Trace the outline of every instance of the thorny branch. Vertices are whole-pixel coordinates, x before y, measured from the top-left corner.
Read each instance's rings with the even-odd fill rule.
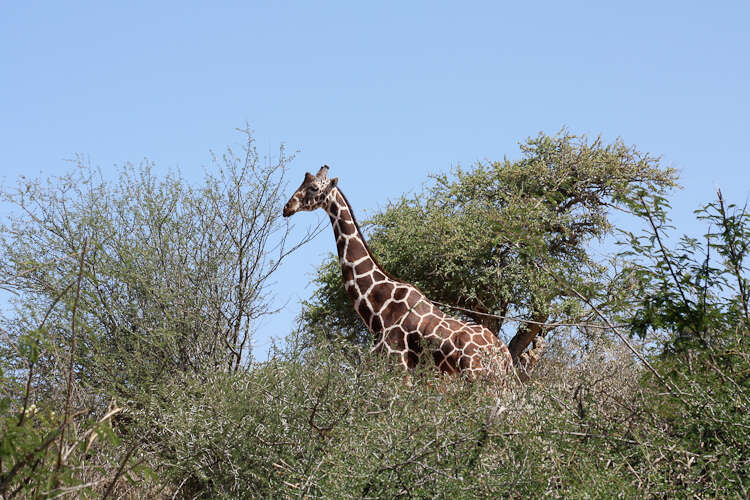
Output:
[[[640,352],[636,349],[610,320],[587,298],[577,290],[561,280],[556,274],[552,272],[545,266],[541,263],[536,263],[540,268],[546,272],[556,281],[562,286],[568,289],[581,300],[589,306],[607,325],[636,357],[647,367],[672,395],[682,402],[685,406],[690,407],[690,406],[670,383],[665,379],[658,372]]]
[[[76,293],[72,309],[70,350],[69,357],[67,386],[64,415],[64,421],[67,422],[70,417],[70,407],[72,390],[75,350],[75,338],[76,315],[80,295],[81,283],[84,271],[84,263],[88,242],[88,236],[83,241],[80,257],[79,268],[76,287]],[[60,438],[60,444],[58,452],[58,459],[56,467],[56,473],[60,469],[63,459],[63,453],[65,434],[63,431]]]

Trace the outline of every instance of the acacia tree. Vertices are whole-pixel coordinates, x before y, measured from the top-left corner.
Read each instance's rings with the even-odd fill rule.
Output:
[[[702,238],[683,236],[672,246],[668,237],[671,227],[668,215],[669,202],[660,196],[650,201],[638,199],[631,204],[633,212],[645,222],[645,229],[639,233],[624,231],[626,254],[636,286],[628,301],[631,314],[626,318],[631,334],[647,339],[656,353],[645,381],[658,389],[650,394],[649,409],[661,429],[661,436],[671,436],[690,454],[690,478],[684,481],[701,496],[727,496],[747,497],[750,486],[746,471],[750,465],[750,294],[748,255],[750,251],[750,217],[746,205],[741,208],[724,200],[720,190],[715,199],[694,212],[708,227]]]
[[[394,274],[417,285],[432,299],[465,309],[447,312],[464,315],[509,338],[510,352],[516,359],[537,335],[546,333],[541,323],[559,319],[578,321],[591,318],[591,311],[568,293],[550,273],[591,296],[610,297],[604,304],[616,302],[626,284],[606,279],[606,268],[591,255],[590,242],[610,234],[613,228],[609,218],[610,209],[627,209],[644,192],[657,197],[677,184],[674,170],[662,166],[658,159],[618,140],[608,145],[599,137],[591,141],[564,131],[554,136],[540,134],[521,145],[522,158],[516,161],[480,162],[468,169],[457,168],[450,173],[432,176],[432,182],[421,194],[396,200],[365,223],[372,248],[384,267]],[[320,265],[315,281],[317,289],[301,314],[302,326],[315,342],[316,337],[342,337],[357,343],[367,343],[369,336],[349,305],[333,255]],[[534,321],[510,331],[502,318],[482,315],[515,316]]]
[[[7,317],[3,327],[11,341],[22,338],[44,320],[44,331],[36,335],[45,348],[37,363],[38,385],[54,387],[61,364],[58,347],[68,345],[73,297],[71,264],[81,253],[84,241],[88,241],[77,311],[81,331],[76,361],[76,375],[89,386],[104,386],[118,394],[129,394],[171,373],[189,371],[237,370],[251,358],[251,339],[257,319],[274,311],[268,289],[270,277],[289,253],[309,238],[309,233],[293,244],[288,239],[290,228],[280,215],[289,157],[282,147],[274,162],[258,157],[250,131],[244,130],[242,151],[226,150],[221,156],[213,155],[202,184],[192,185],[174,173],[160,179],[149,162],[122,167],[119,178],[111,181],[79,157],[74,173],[45,182],[22,178],[16,189],[3,192],[3,199],[17,208],[7,224],[2,226],[0,284],[15,295],[16,311]]]

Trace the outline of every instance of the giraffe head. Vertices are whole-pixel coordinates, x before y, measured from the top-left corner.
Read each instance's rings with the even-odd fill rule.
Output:
[[[307,172],[301,185],[291,197],[284,207],[283,212],[283,217],[288,217],[300,211],[311,211],[323,206],[328,195],[337,184],[339,178],[327,179],[328,165],[323,165],[315,176]]]

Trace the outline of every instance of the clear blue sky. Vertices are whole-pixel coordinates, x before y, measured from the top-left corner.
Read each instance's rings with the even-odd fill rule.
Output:
[[[293,182],[327,162],[361,218],[405,192],[417,189],[430,172],[444,171],[459,163],[518,156],[518,142],[541,131],[553,134],[565,125],[574,133],[602,134],[608,141],[618,136],[680,169],[684,190],[674,196],[675,221],[689,232],[692,211],[721,185],[730,200],[744,202],[750,191],[750,165],[746,152],[750,139],[750,2],[619,2],[546,2],[4,2],[0,8],[0,143],[2,175],[10,181],[22,173],[52,175],[70,168],[63,160],[81,152],[103,168],[148,157],[164,170],[179,167],[188,178],[200,176],[209,152],[240,140],[233,130],[247,122],[256,132],[260,153],[275,152],[280,142],[301,151],[293,165]],[[291,327],[301,299],[310,295],[309,276],[334,243],[328,230],[288,261],[277,277],[277,297],[289,304],[279,316],[265,323],[255,342],[261,358],[271,335],[283,337]],[[317,215],[303,214],[295,217],[298,232],[319,219]]]

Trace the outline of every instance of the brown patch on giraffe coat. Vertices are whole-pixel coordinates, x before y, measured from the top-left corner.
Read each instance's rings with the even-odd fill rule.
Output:
[[[504,345],[497,337],[488,330],[484,330],[482,333],[481,337],[487,345],[493,345],[500,344]]]
[[[412,312],[408,312],[406,316],[401,323],[403,330],[410,332],[417,331],[419,323],[421,318],[417,315]]]
[[[420,329],[424,334],[428,335],[434,332],[440,320],[433,314],[430,314],[422,318],[421,322]]]
[[[474,369],[481,369],[482,367],[481,362],[479,356],[474,355],[476,356],[472,356],[471,361],[471,368]]]
[[[461,330],[464,325],[458,321],[452,318],[447,318],[446,321],[447,322],[447,326],[450,330],[455,331]]]
[[[343,257],[346,244],[346,239],[344,238],[340,238],[342,239],[337,239],[336,243],[338,255],[340,259]]]
[[[374,315],[372,319],[372,325],[371,330],[376,333],[380,333],[382,330],[382,322],[379,317],[378,315]]]
[[[375,311],[380,311],[380,310],[384,304],[390,297],[394,287],[392,283],[387,282],[385,283],[379,283],[375,285],[368,295],[369,300],[372,304]]]
[[[398,351],[402,351],[406,346],[405,341],[405,335],[403,331],[399,328],[394,328],[388,332],[386,337],[386,341],[390,347],[394,350]]]
[[[372,278],[368,275],[356,279],[357,285],[360,291],[360,293],[362,293],[366,292],[373,283],[373,282]]]
[[[444,357],[443,353],[439,350],[433,350],[432,353],[435,364],[438,368],[443,361]]]
[[[346,265],[342,265],[342,274],[344,279],[344,283],[348,282],[352,280],[353,280],[353,272],[350,266]]]
[[[415,313],[421,316],[425,315],[431,311],[431,307],[429,303],[421,295],[414,291],[412,291],[408,297],[407,301],[412,309]]]
[[[406,334],[406,342],[409,349],[417,353],[421,352],[422,350],[421,342],[421,338],[419,334],[415,332]]]
[[[417,353],[411,350],[410,350],[405,353],[406,360],[405,361],[408,368],[412,369],[416,367],[418,363],[419,359],[419,357]]]
[[[348,262],[353,262],[366,255],[367,253],[363,244],[359,240],[355,239],[350,239],[347,246],[346,253],[346,258]]]
[[[372,269],[374,265],[372,260],[371,259],[367,259],[356,266],[355,269],[356,274],[359,275],[366,273]]]
[[[452,374],[458,372],[458,363],[459,355],[455,350],[449,354],[444,356],[444,361],[442,365],[444,371]]]
[[[382,272],[376,269],[373,273],[373,277],[376,282],[384,281],[386,277]],[[393,286],[392,283],[391,286]]]
[[[463,350],[464,354],[469,356],[474,355],[477,351],[478,347],[470,338],[469,341],[464,345]]]
[[[372,315],[372,313],[369,308],[366,302],[364,300],[359,303],[358,311],[360,315],[365,323],[365,324],[369,324],[370,319]]]
[[[488,345],[488,343],[484,335],[485,334],[480,334],[476,335],[476,333],[473,337],[473,341],[480,347],[484,347],[484,346]]]
[[[462,331],[455,334],[453,338],[453,342],[457,349],[462,349],[470,343],[471,338],[469,333]]]
[[[383,309],[380,313],[380,315],[385,325],[390,325],[396,323],[398,319],[402,317],[407,310],[406,304],[402,303],[393,302],[389,302]]]
[[[469,357],[465,356],[461,356],[458,361],[458,365],[460,370],[465,370],[470,368],[471,366],[471,360]]]
[[[347,234],[347,235],[356,233],[356,228],[355,224],[351,221],[340,219],[339,220],[339,225],[343,233]]]
[[[442,320],[448,317],[443,311],[436,307],[435,306],[431,313]]]
[[[455,351],[455,350],[454,346],[450,343],[451,342],[447,340],[442,343],[440,347],[440,351],[447,357],[452,353]]]
[[[440,338],[445,339],[450,337],[452,332],[446,328],[441,324],[439,324],[434,328],[434,333]]]
[[[408,295],[409,291],[410,290],[406,287],[400,286],[395,289],[395,290],[393,294],[393,299],[397,301],[401,301],[402,300]]]

